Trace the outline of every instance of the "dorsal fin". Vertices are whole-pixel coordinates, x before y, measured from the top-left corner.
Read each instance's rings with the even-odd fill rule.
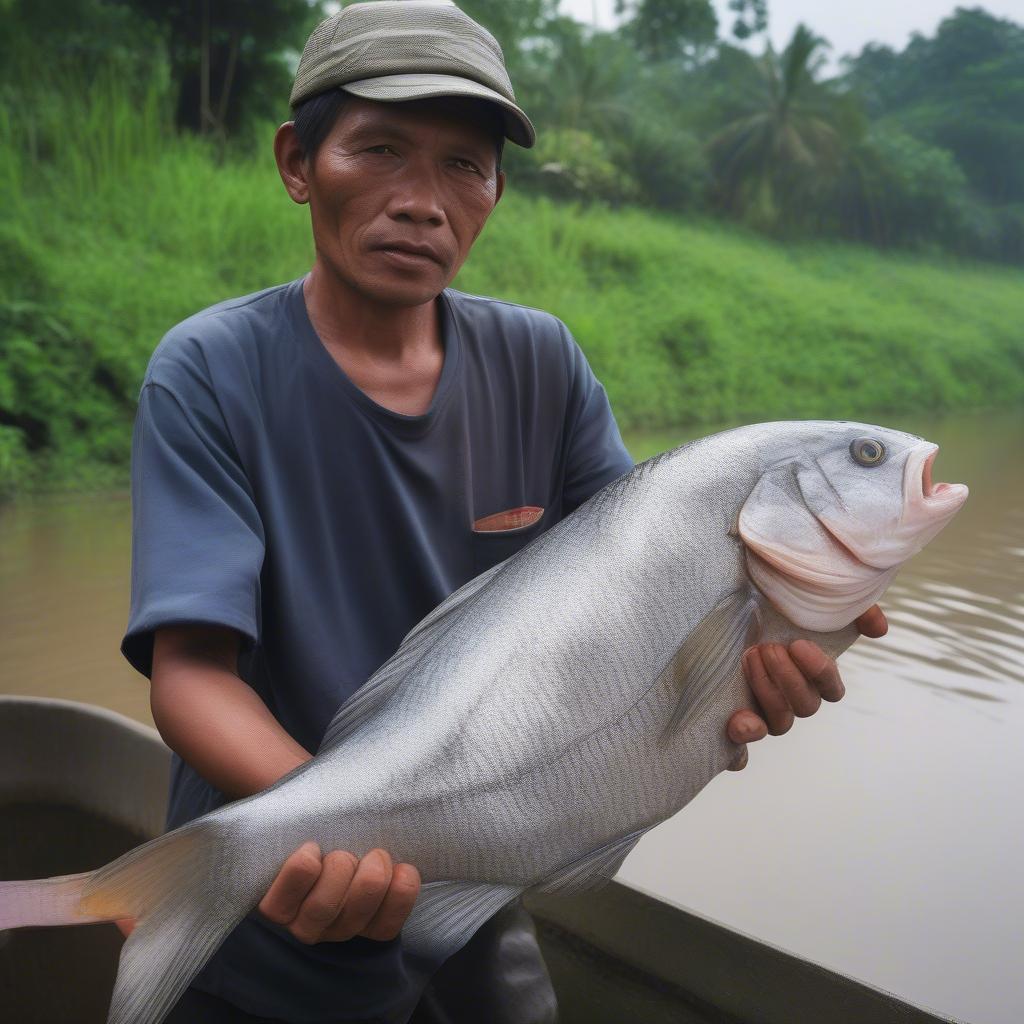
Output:
[[[318,750],[321,753],[335,746],[349,736],[371,715],[386,703],[408,671],[424,651],[431,648],[446,627],[449,616],[463,606],[485,586],[505,562],[501,562],[473,578],[439,604],[407,633],[394,655],[378,669],[358,691],[339,708],[327,729]]]

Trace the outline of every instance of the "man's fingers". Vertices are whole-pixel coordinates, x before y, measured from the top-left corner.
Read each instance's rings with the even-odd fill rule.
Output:
[[[323,858],[322,869],[315,883],[306,896],[293,920],[289,923],[289,931],[302,942],[311,944],[327,937],[330,930],[341,914],[359,863],[354,854],[346,851],[332,851]]]
[[[888,624],[886,617],[878,605],[874,605],[855,620],[855,624],[862,635],[872,638],[878,638],[887,634]]]
[[[733,743],[740,744],[761,740],[768,734],[768,728],[766,723],[755,711],[745,708],[737,711],[731,716],[727,724],[727,736]]]
[[[287,858],[268,891],[258,905],[259,911],[270,920],[281,925],[288,925],[294,920],[304,899],[319,878],[322,868],[320,850],[316,843],[310,842],[303,845]]]
[[[380,941],[394,939],[400,932],[413,907],[420,890],[420,876],[416,868],[409,864],[401,863],[395,865],[390,886],[378,910],[361,934],[368,938]]]
[[[743,744],[733,761],[727,766],[727,770],[732,771],[739,771],[744,769],[749,761],[747,745]]]
[[[794,662],[786,648],[778,644],[768,644],[761,647],[764,664],[772,681],[784,694],[787,702],[795,715],[802,718],[812,716],[820,708],[821,696],[806,678]]]
[[[794,714],[783,692],[770,678],[759,648],[755,647],[747,651],[743,659],[743,666],[748,683],[766,721],[768,730],[773,735],[782,735],[791,728],[794,720]]]
[[[359,862],[340,913],[335,921],[323,934],[322,938],[337,941],[345,941],[364,931],[380,908],[391,884],[394,869],[391,857],[386,851],[375,849],[366,854]]]
[[[830,658],[814,643],[805,639],[800,639],[790,645],[789,652],[794,662],[807,679],[816,686],[822,698],[831,702],[839,701],[845,694],[845,688],[834,660]]]

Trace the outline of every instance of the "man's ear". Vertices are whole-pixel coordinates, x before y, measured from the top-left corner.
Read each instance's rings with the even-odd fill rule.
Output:
[[[294,129],[294,122],[289,121],[280,125],[275,134],[274,143],[274,152],[280,176],[289,195],[296,204],[306,204],[309,200],[309,187],[307,177],[309,169]]]
[[[505,184],[505,172],[499,170],[497,174],[495,201],[496,206],[499,200],[500,200],[504,190]]]

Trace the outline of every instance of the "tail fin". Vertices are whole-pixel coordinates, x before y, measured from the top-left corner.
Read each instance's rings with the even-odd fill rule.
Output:
[[[159,1024],[212,953],[250,909],[250,901],[238,894],[230,876],[220,870],[223,842],[213,822],[196,822],[144,844],[94,872],[35,881],[0,883],[0,928],[40,925],[75,924],[133,918],[137,924],[123,946],[107,1024]]]
[[[83,924],[105,919],[92,917],[80,912],[80,900],[84,884],[92,876],[93,872],[37,880],[0,882],[0,931],[25,926]]]

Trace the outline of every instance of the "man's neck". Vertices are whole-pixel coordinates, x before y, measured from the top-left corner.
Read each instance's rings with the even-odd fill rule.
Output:
[[[353,357],[368,356],[381,360],[400,362],[416,349],[440,350],[441,346],[436,299],[417,306],[404,307],[377,303],[356,291],[317,263],[313,267],[304,284],[304,295],[310,319],[323,342],[330,350],[350,353]]]
[[[304,283],[304,297],[311,322],[327,351],[355,385],[381,406],[406,415],[423,415],[429,408],[443,369],[444,357],[436,298],[419,306],[403,307],[387,306],[373,302],[336,279],[329,278],[321,265],[317,263]]]

